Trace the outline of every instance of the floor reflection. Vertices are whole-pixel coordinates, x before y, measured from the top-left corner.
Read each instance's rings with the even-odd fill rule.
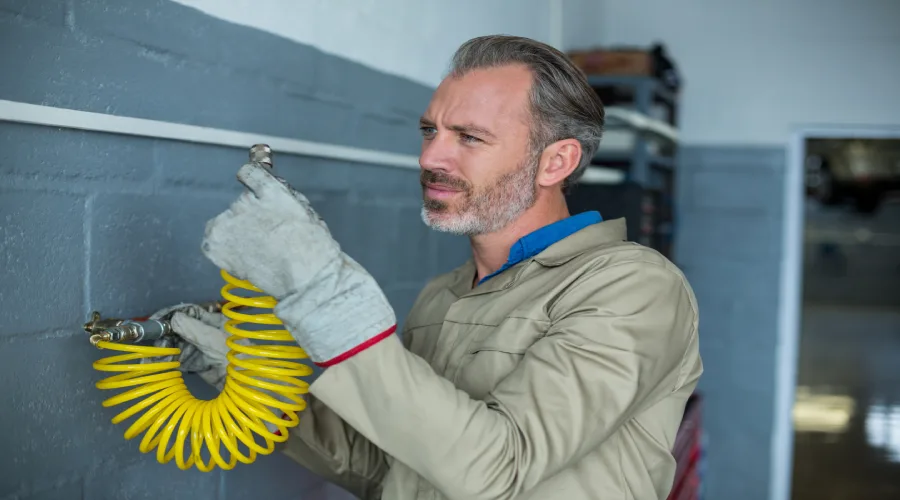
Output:
[[[792,500],[900,500],[900,310],[806,306],[804,313],[796,399],[793,413],[795,433]]]
[[[866,432],[868,443],[872,446],[884,449],[887,459],[895,463],[900,463],[900,405],[889,406],[879,404],[871,406],[868,411],[865,423]],[[896,479],[900,482],[900,476]]]
[[[797,388],[796,400],[793,410],[794,427],[796,432],[811,432],[840,433],[846,430],[854,413],[855,407],[855,400],[847,395],[815,394],[810,387],[801,386]]]

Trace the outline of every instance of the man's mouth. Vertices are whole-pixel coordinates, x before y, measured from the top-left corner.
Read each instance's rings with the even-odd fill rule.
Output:
[[[426,196],[430,198],[445,199],[453,196],[462,191],[442,184],[424,184]]]

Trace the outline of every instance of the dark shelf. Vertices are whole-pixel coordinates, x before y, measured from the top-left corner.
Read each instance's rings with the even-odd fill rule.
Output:
[[[664,146],[662,155],[650,147],[650,139],[638,132],[633,146],[627,150],[604,151],[603,146],[592,159],[592,165],[616,169],[625,173],[625,182],[617,185],[580,185],[569,196],[570,203],[575,212],[592,209],[598,210],[607,218],[626,217],[629,239],[658,250],[667,256],[671,256],[672,244],[677,228],[674,220],[673,191],[678,144]],[[654,77],[600,75],[588,76],[588,82],[606,106],[619,106],[632,109],[647,116],[655,116],[655,107],[662,106],[667,112],[664,121],[677,128],[678,94]]]
[[[604,166],[626,170],[630,169],[635,161],[635,155],[626,153],[598,153],[592,159],[592,165]],[[649,166],[664,171],[672,171],[675,167],[675,158],[657,155],[648,155],[647,160]]]
[[[677,98],[676,94],[656,79],[651,77],[604,75],[587,75],[588,84],[596,90],[606,106],[624,102],[635,102],[641,108],[650,103],[641,103],[639,98],[641,94],[651,97],[653,101],[675,107]]]

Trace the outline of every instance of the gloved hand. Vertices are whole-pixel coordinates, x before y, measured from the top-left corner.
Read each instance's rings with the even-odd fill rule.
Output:
[[[182,353],[175,360],[173,355],[162,358],[144,358],[141,363],[176,360],[181,363],[179,370],[186,373],[196,373],[205,381],[220,391],[224,388],[227,363],[226,356],[229,350],[226,344],[228,334],[222,329],[228,319],[223,314],[210,311],[197,304],[184,303],[162,309],[152,314],[149,319],[168,320],[176,335],[167,335],[153,342],[155,347],[180,348]],[[247,339],[240,339],[238,343],[245,344]]]
[[[221,313],[211,311],[197,304],[184,303],[162,309],[151,315],[149,319],[168,320],[175,335],[167,335],[153,342],[155,347],[178,348],[182,350],[176,360],[174,355],[158,358],[143,358],[142,363],[177,360],[181,363],[179,370],[186,373],[197,373],[205,381],[222,393],[226,379],[229,348],[225,342],[229,335],[223,328],[228,318]],[[289,404],[297,404],[277,392],[265,389],[255,388],[254,390]],[[252,344],[251,339],[242,338],[235,340],[237,344],[248,346]],[[265,420],[264,425],[272,432],[276,432],[277,426]],[[235,355],[239,359],[247,359],[253,356],[239,353]]]
[[[247,280],[279,301],[274,312],[313,361],[321,366],[333,365],[392,334],[396,327],[395,314],[383,292],[370,274],[341,250],[325,223],[311,206],[307,198],[258,164],[250,163],[240,168],[237,177],[248,189],[225,211],[207,223],[202,250],[213,263],[238,278]]]

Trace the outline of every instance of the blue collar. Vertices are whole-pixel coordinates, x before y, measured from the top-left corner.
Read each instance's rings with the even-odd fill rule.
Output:
[[[592,224],[598,223],[603,220],[598,211],[588,211],[566,218],[543,227],[519,239],[510,249],[507,262],[498,270],[480,280],[479,285],[509,268],[521,262],[538,254],[553,244]]]

